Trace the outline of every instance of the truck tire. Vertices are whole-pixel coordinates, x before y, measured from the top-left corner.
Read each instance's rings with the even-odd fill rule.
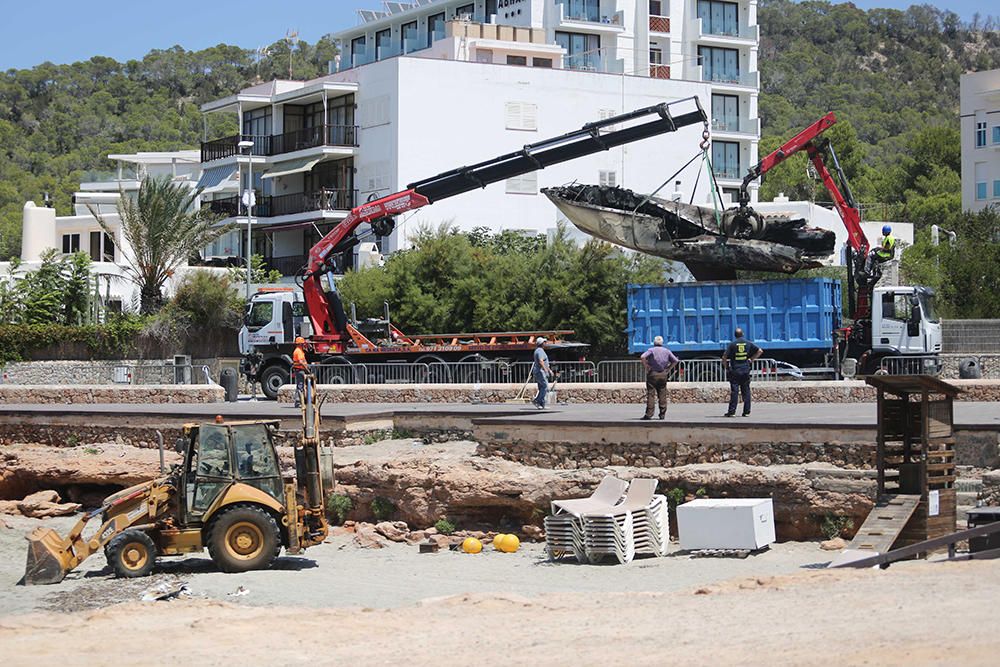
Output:
[[[278,525],[273,516],[262,508],[250,505],[236,505],[223,510],[210,524],[206,541],[211,558],[223,572],[234,573],[267,568],[277,556],[281,547],[281,538]]]
[[[110,540],[105,549],[107,561],[117,577],[124,578],[135,578],[149,575],[154,566],[157,553],[155,544],[148,534],[141,530],[131,529],[123,532]]]
[[[267,367],[260,375],[260,382],[262,391],[267,398],[271,400],[276,400],[278,396],[278,390],[282,386],[290,383],[290,371],[278,363]]]

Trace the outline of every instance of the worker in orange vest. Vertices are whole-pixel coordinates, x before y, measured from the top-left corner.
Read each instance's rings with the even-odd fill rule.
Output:
[[[305,339],[300,336],[295,338],[295,349],[292,355],[292,370],[296,386],[295,403],[295,407],[301,407],[301,397],[304,390],[304,378],[305,374],[308,370],[305,348]]]

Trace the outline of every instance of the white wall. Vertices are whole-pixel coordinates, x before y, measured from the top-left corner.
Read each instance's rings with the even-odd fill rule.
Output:
[[[993,141],[994,127],[1000,127],[1000,69],[963,75],[960,84],[961,144],[962,158],[961,169],[963,210],[979,211],[991,204],[1000,204],[1000,196],[994,196],[994,181],[1000,182],[1000,144]],[[986,122],[986,146],[976,148],[975,143],[976,122]],[[986,182],[986,199],[976,199],[976,182]]]
[[[392,154],[398,149],[398,165],[392,186],[398,189],[413,181],[504,154],[572,130],[599,119],[603,108],[619,113],[693,95],[708,99],[708,84],[589,73],[403,58],[367,66],[358,100],[398,87],[398,103],[390,126],[361,130],[360,170],[375,160],[396,164]],[[699,125],[538,171],[538,188],[574,182],[598,183],[600,169],[616,171],[619,185],[641,192],[651,192],[697,152],[703,126]],[[496,183],[481,191],[469,192],[399,217],[405,234],[414,232],[421,223],[435,225],[452,220],[465,231],[477,226],[546,231],[556,226],[558,212],[543,194],[507,194],[506,183]],[[537,131],[508,130],[505,126],[506,102],[524,102],[537,105]],[[694,165],[678,177],[690,193],[696,177]],[[378,82],[369,82],[367,73],[381,68],[384,73]],[[708,192],[703,176],[696,201],[704,201]],[[438,81],[432,97],[427,95],[427,81]],[[367,194],[361,182],[362,198]],[[395,239],[390,251],[401,241]]]

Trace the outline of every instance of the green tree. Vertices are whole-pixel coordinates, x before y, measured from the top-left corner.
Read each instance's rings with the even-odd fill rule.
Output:
[[[279,282],[283,276],[281,272],[268,266],[264,257],[258,254],[251,255],[251,284],[267,284]],[[233,283],[246,283],[246,277],[247,271],[245,266],[229,267],[228,274],[229,280]]]
[[[172,183],[168,177],[146,179],[142,182],[136,200],[124,196],[120,197],[117,209],[121,224],[121,232],[132,251],[124,254],[127,265],[124,270],[140,291],[140,313],[153,313],[163,305],[163,286],[176,269],[221,235],[235,229],[235,224],[217,225],[218,218],[205,209],[195,208],[194,204],[197,193],[184,186]],[[90,210],[106,233],[114,235],[114,231],[101,213],[89,205]]]

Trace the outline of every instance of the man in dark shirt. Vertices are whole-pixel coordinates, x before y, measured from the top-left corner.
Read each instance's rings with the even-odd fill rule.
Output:
[[[751,401],[750,380],[751,362],[762,355],[762,350],[752,342],[745,339],[741,328],[736,328],[734,334],[734,339],[728,346],[722,357],[723,363],[728,369],[731,392],[727,413],[723,416],[734,417],[740,393],[743,397],[743,416],[749,416],[751,411]]]
[[[650,420],[653,415],[655,402],[658,402],[659,410],[659,419],[664,419],[667,408],[667,393],[666,389],[669,372],[677,365],[678,359],[672,352],[663,346],[663,336],[655,336],[652,347],[641,355],[641,360],[647,372],[646,385],[646,409],[642,420]]]

